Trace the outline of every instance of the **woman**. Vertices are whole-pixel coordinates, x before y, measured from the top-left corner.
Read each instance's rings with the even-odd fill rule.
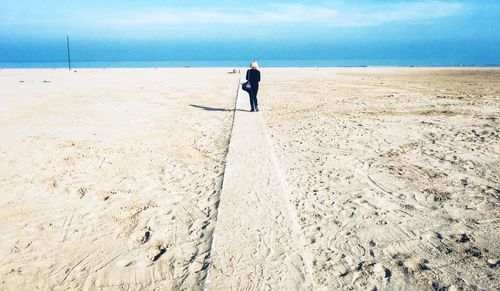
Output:
[[[248,92],[250,97],[250,102],[251,112],[257,111],[258,112],[259,111],[258,106],[257,95],[259,87],[260,77],[260,71],[256,68],[258,68],[258,65],[256,61],[252,61],[250,65],[251,69],[247,70],[246,76],[246,80],[250,83],[251,88]]]

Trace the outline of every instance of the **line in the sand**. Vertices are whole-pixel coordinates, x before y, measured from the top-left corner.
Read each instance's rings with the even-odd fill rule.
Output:
[[[234,100],[233,109],[232,119],[231,124],[230,131],[227,144],[226,149],[223,160],[224,162],[224,166],[221,185],[219,189],[219,193],[217,198],[216,207],[216,211],[214,222],[214,227],[212,233],[209,250],[208,251],[209,255],[208,257],[211,261],[211,253],[215,240],[214,236],[215,234],[215,227],[218,219],[219,213],[219,205],[224,184],[226,173],[226,169],[227,157],[229,150],[233,133],[235,119],[235,115],[237,107],[237,103],[240,89],[241,74],[239,80],[238,78],[237,88]],[[208,276],[208,267],[206,267],[207,273],[202,283],[201,289],[204,290],[205,283]]]
[[[306,279],[308,275],[310,282],[314,287],[315,282],[312,276],[313,272],[314,272],[312,255],[306,250],[305,245],[306,240],[302,234],[301,228],[299,222],[299,216],[295,207],[291,204],[288,196],[290,192],[288,184],[282,171],[271,140],[265,130],[266,126],[264,120],[260,118],[262,125],[263,132],[264,138],[267,144],[268,153],[271,159],[271,162],[278,177],[279,184],[281,188],[281,198],[286,206],[289,215],[289,219],[292,225],[292,229],[299,240],[299,249],[303,259],[307,274],[306,275]]]

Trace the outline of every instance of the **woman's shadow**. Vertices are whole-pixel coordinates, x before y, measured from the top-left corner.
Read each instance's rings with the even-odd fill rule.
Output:
[[[204,106],[192,104],[189,104],[189,106],[201,109],[208,111],[220,111],[227,112],[234,111],[235,109],[219,108]],[[237,109],[235,110],[238,111],[248,111],[250,110]]]

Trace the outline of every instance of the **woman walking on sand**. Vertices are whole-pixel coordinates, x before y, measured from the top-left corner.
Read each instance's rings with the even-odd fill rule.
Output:
[[[246,77],[246,79],[250,85],[250,87],[248,91],[250,98],[250,102],[251,112],[257,111],[258,113],[259,109],[258,106],[257,95],[259,87],[260,77],[260,71],[256,68],[258,68],[258,64],[256,61],[252,61],[250,65],[251,69],[247,70]]]

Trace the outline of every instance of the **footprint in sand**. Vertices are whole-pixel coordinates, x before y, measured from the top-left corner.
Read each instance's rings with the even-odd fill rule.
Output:
[[[414,273],[422,271],[427,270],[430,268],[427,266],[428,260],[425,259],[417,256],[416,257],[412,257],[411,259],[406,261],[404,264],[406,267]]]
[[[373,270],[374,275],[378,277],[379,278],[387,278],[387,279],[391,277],[392,273],[390,269],[383,266],[382,264],[378,263],[374,265]]]
[[[145,255],[146,259],[150,261],[151,262],[153,262],[159,259],[161,255],[165,253],[166,251],[166,247],[162,245],[155,245],[148,248]]]
[[[150,239],[151,235],[151,231],[149,229],[147,230],[143,230],[133,233],[130,238],[129,243],[129,247],[132,248],[138,247],[140,245],[145,243]]]
[[[138,260],[137,262],[129,260],[122,260],[117,262],[117,266],[119,262],[123,268],[124,267],[125,267],[133,265],[136,267],[143,268],[152,266],[156,260],[157,261],[167,250],[167,249],[168,248],[161,244],[155,243],[157,244],[151,245],[153,246],[148,247],[143,255],[144,256],[143,258]]]

